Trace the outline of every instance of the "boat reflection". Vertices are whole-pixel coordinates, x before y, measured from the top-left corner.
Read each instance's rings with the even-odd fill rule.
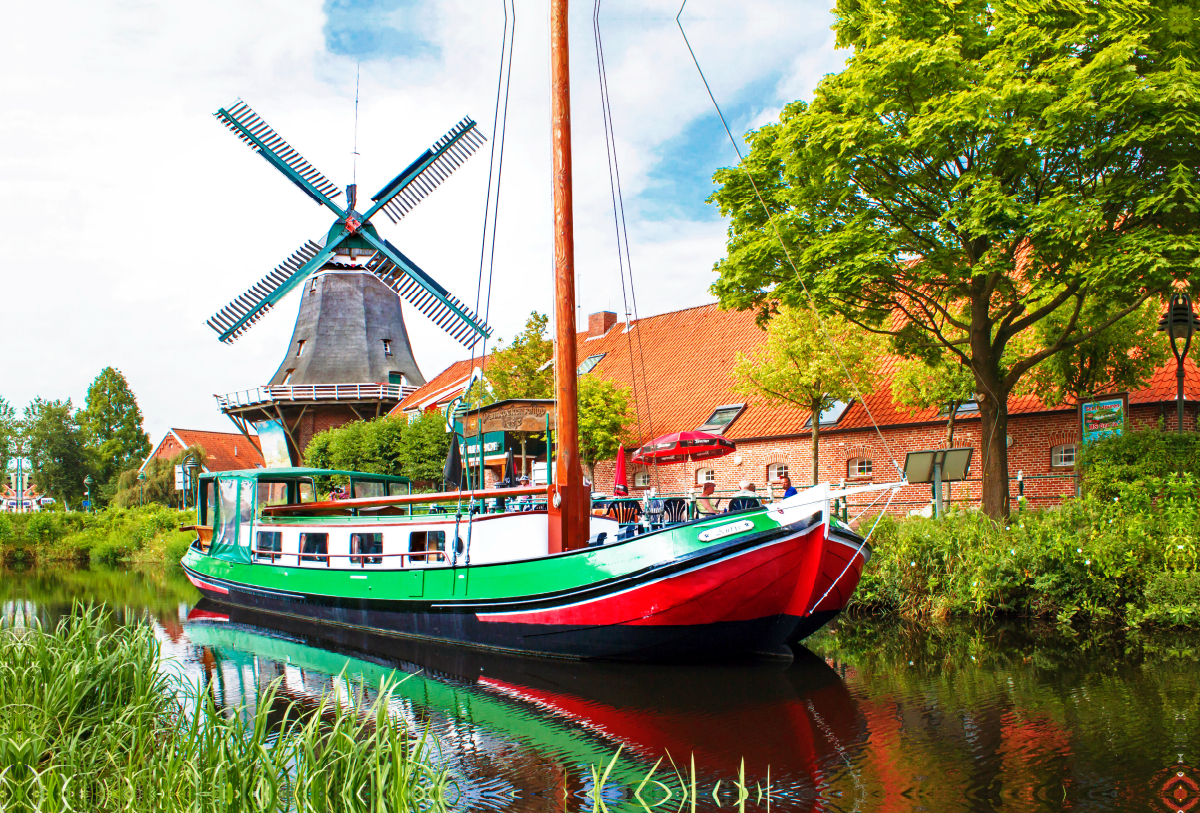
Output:
[[[619,747],[623,753],[612,773],[614,785],[625,787],[625,797],[660,757],[670,757],[685,775],[694,756],[702,808],[715,806],[708,792],[719,778],[728,794],[743,762],[752,807],[769,771],[773,807],[786,800],[788,809],[825,810],[822,793],[853,761],[866,742],[867,727],[852,695],[835,671],[807,650],[799,649],[794,660],[694,665],[615,664],[521,657],[383,636],[352,629],[327,627],[202,601],[187,618],[187,637],[201,648],[200,661],[209,681],[227,681],[229,675],[251,674],[258,689],[280,677],[282,706],[292,701],[311,708],[324,691],[349,690],[357,683],[377,687],[383,678],[407,678],[393,689],[403,714],[419,725],[431,724],[443,746],[470,778],[476,769],[496,768],[509,786],[504,807],[514,810],[514,796],[526,800],[515,809],[562,809],[563,794],[583,796],[590,790],[588,765],[607,765]],[[248,687],[225,686],[225,702],[249,698]],[[491,807],[483,798],[468,807]],[[253,658],[252,670],[235,668]]]

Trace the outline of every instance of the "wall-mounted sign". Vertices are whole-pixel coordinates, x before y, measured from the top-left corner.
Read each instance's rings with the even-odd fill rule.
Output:
[[[1084,444],[1109,435],[1117,435],[1122,433],[1126,426],[1128,407],[1128,392],[1085,400],[1080,403],[1081,439]]]
[[[545,432],[547,428],[547,416],[549,416],[549,429],[555,429],[554,401],[535,399],[512,399],[495,403],[467,413],[462,420],[464,436],[479,435],[481,420],[483,433],[500,432]]]

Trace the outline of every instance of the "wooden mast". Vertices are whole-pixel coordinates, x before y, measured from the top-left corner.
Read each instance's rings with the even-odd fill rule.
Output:
[[[549,531],[549,551],[553,553],[586,546],[589,535],[590,495],[584,485],[579,455],[572,186],[568,28],[568,0],[551,0],[551,26],[553,193],[555,236],[555,279],[556,349],[555,360],[557,416],[555,476],[548,507]]]

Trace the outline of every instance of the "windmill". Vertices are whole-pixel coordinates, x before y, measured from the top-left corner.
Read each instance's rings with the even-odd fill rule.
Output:
[[[216,119],[317,203],[333,211],[335,222],[319,240],[306,241],[282,263],[206,321],[222,341],[231,344],[290,292],[305,284],[293,336],[283,362],[267,386],[217,398],[220,407],[249,438],[249,425],[254,425],[270,465],[299,464],[309,439],[316,433],[344,422],[383,414],[402,399],[408,387],[424,383],[410,347],[399,302],[403,298],[467,348],[492,333],[489,326],[378,232],[371,219],[381,211],[396,224],[486,142],[470,117],[461,120],[373,196],[365,214],[357,210],[357,185],[347,185],[344,207],[337,202],[343,192],[296,151],[247,104],[241,100],[214,113]]]

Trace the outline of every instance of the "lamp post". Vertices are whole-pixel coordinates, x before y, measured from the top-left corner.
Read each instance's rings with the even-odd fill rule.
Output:
[[[144,505],[144,482],[146,478],[144,472],[139,472],[137,479],[139,482],[139,504],[140,506]]]
[[[94,482],[92,476],[88,475],[84,478],[85,491],[88,503],[87,508],[94,513],[94,509],[91,502],[90,489]]]
[[[1167,333],[1172,351],[1177,361],[1177,427],[1179,432],[1183,433],[1184,409],[1184,361],[1190,349],[1191,340],[1197,326],[1197,317],[1192,308],[1192,302],[1187,292],[1180,291],[1172,294],[1166,311],[1159,322],[1158,330]]]

